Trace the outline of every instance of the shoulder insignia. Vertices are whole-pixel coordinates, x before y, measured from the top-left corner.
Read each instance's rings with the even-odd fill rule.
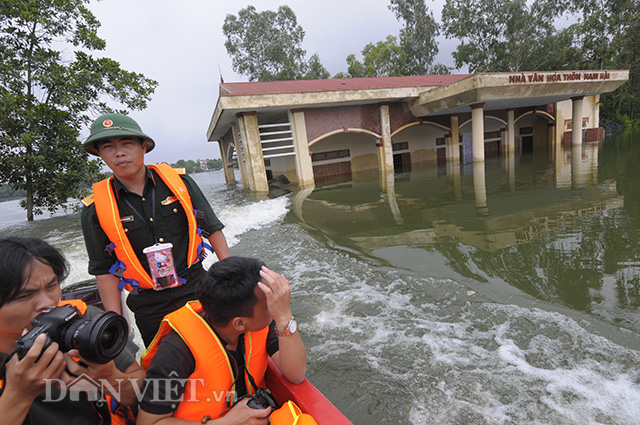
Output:
[[[82,199],[81,202],[87,207],[91,206],[94,202],[94,195],[92,192],[90,195]]]

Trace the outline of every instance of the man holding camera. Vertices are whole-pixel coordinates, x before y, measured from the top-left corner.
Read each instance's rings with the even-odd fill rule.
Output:
[[[270,355],[287,379],[295,383],[303,382],[306,372],[306,351],[290,309],[290,285],[285,277],[269,269],[256,258],[230,257],[212,265],[201,281],[198,292],[199,301],[190,302],[182,308],[166,316],[153,343],[146,352],[142,362],[148,373],[148,385],[140,405],[137,425],[197,423],[206,424],[267,424],[272,407],[264,395],[266,367]],[[156,394],[173,394],[172,399],[161,400],[153,399]]]
[[[63,341],[55,341],[55,333],[41,333],[29,341],[30,347],[25,353],[15,349],[17,340],[23,341],[31,333],[23,334],[31,325],[31,321],[38,316],[43,323],[54,319],[45,317],[50,308],[59,304],[61,295],[60,283],[68,274],[69,266],[60,252],[42,240],[29,238],[0,238],[0,334],[0,362],[3,366],[0,378],[0,425],[32,424],[43,425],[96,424],[125,423],[124,418],[116,415],[107,404],[90,401],[86,395],[71,394],[71,391],[61,394],[62,389],[51,383],[68,385],[82,377],[88,381],[109,383],[102,388],[114,390],[108,396],[123,405],[128,406],[137,404],[136,393],[145,376],[144,371],[136,361],[135,356],[138,348],[132,341],[122,342],[124,348],[115,359],[100,358],[98,363],[89,361],[76,348],[64,353],[58,350]],[[103,312],[95,307],[88,307],[82,318],[88,320]],[[78,302],[74,304],[84,310],[83,303]],[[96,347],[87,347],[89,353]]]

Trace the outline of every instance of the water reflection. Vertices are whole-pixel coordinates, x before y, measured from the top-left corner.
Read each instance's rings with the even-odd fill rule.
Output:
[[[327,236],[336,244],[425,275],[453,279],[468,285],[494,301],[513,302],[513,294],[526,295],[521,303],[534,303],[538,300],[596,315],[611,323],[638,330],[638,308],[640,304],[640,273],[639,244],[640,196],[638,168],[632,161],[640,155],[637,138],[622,135],[603,144],[591,143],[576,147],[560,148],[545,161],[526,156],[510,155],[480,163],[463,165],[451,164],[444,168],[387,177],[385,191],[376,183],[350,183],[300,192],[293,201],[298,219]]]

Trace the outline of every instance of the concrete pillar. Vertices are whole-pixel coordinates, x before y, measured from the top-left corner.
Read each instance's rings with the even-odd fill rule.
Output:
[[[450,137],[446,138],[446,154],[447,162],[460,163],[459,134],[459,117],[456,115],[452,115],[450,118],[450,125],[451,129],[450,133]]]
[[[461,173],[460,169],[461,167],[459,162],[447,162],[446,167],[446,171],[449,182],[452,184],[454,196],[456,201],[462,201],[461,177]]]
[[[401,212],[398,205],[395,192],[395,187],[393,187],[393,190],[390,190],[382,195],[382,198],[385,199],[389,206],[392,215],[397,225],[404,225],[404,220]]]
[[[571,180],[573,189],[579,189],[585,187],[586,176],[584,164],[582,160],[582,144],[572,144],[571,153]]]
[[[487,201],[486,186],[485,169],[485,163],[482,161],[474,161],[473,166],[473,172],[474,192],[476,203],[477,211],[479,216],[488,216],[489,214],[488,206]]]
[[[249,180],[252,185],[251,190],[258,192],[267,192],[269,191],[264,160],[261,147],[257,116],[256,112],[242,113],[244,125],[243,141],[244,141],[246,159],[250,173]]]
[[[219,143],[221,159],[222,159],[222,164],[225,177],[225,181],[229,184],[236,185],[235,175],[233,169],[232,156],[229,154],[232,147],[227,138],[223,138]],[[229,131],[233,131],[232,127]]]
[[[292,132],[294,141],[295,159],[296,170],[299,187],[303,189],[315,186],[312,162],[309,150],[304,110],[291,110],[289,113],[289,120],[292,126]]]
[[[549,160],[552,162],[555,156],[556,142],[555,138],[556,134],[555,126],[553,123],[549,123],[548,126],[548,144]]]
[[[246,159],[244,153],[245,148],[246,150],[244,139],[244,121],[241,115],[237,115],[237,123],[232,123],[232,127],[234,138],[234,140],[237,152],[238,163],[241,175],[242,184],[244,188],[251,188],[252,185],[250,184],[249,173],[247,167]],[[239,137],[238,135],[243,135]]]
[[[582,128],[583,106],[583,97],[573,97],[572,100],[572,145],[582,145]]]
[[[515,114],[513,109],[509,109],[507,113],[508,117],[507,129],[506,152],[515,152]]]
[[[471,105],[472,111],[472,135],[473,145],[472,149],[473,153],[473,162],[484,162],[485,158],[484,145],[484,118],[483,109],[484,103],[479,103]]]
[[[598,162],[599,152],[599,145],[596,143],[591,143],[590,146],[589,158],[590,160],[590,183],[595,185],[598,184],[598,168],[599,160]]]
[[[515,165],[515,151],[511,151],[505,155],[505,162],[507,174],[509,189],[512,192],[516,190]]]
[[[596,94],[595,96],[594,94],[594,106],[593,121],[592,128],[597,128],[599,127],[600,109],[599,111],[600,99],[600,94]]]
[[[555,175],[555,187],[558,189],[571,189],[571,166],[569,162],[569,157],[564,158],[566,154],[562,139],[558,134],[558,128],[564,126],[556,126],[556,140],[553,160]]]
[[[378,152],[379,166],[381,178],[381,190],[386,193],[390,190],[394,190],[394,175],[393,152],[391,137],[389,106],[388,104],[380,104],[381,139],[377,146],[379,147]]]
[[[294,196],[293,203],[294,211],[299,220],[305,223],[303,211],[303,206],[304,202],[313,191],[314,189],[312,186],[311,188],[307,188],[300,191]]]

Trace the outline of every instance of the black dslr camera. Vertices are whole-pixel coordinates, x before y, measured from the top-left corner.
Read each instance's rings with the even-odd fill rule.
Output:
[[[78,309],[69,305],[57,307],[51,307],[45,310],[31,321],[33,328],[16,341],[14,349],[20,359],[24,357],[33,344],[37,336],[44,333],[48,336],[43,351],[53,342],[57,342],[61,351],[66,352],[74,348],[79,350],[80,356],[88,362],[104,364],[117,357],[126,345],[128,338],[128,324],[124,318],[114,312],[104,312],[90,319],[83,319]]]
[[[251,399],[247,403],[248,407],[255,409],[265,409],[271,406],[273,409],[277,409],[278,405],[269,389],[263,388],[258,388],[255,393],[256,394],[245,396]]]

